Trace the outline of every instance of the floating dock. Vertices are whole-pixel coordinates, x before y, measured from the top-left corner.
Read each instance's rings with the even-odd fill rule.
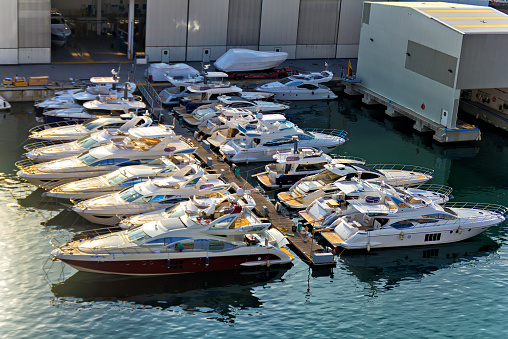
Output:
[[[219,157],[208,147],[203,147],[202,143],[196,139],[190,131],[179,124],[175,123],[175,133],[187,138],[198,147],[195,154],[203,163],[208,165],[211,169],[217,173],[221,173],[226,182],[230,183],[234,183],[246,190],[250,190],[252,196],[256,203],[255,212],[258,216],[265,218],[276,228],[285,235],[289,242],[291,247],[299,256],[304,262],[313,267],[331,266],[336,264],[333,253],[327,252],[309,235],[305,233],[299,232],[298,227],[291,219],[276,210],[275,206],[264,196],[241,176],[236,176],[230,166]]]

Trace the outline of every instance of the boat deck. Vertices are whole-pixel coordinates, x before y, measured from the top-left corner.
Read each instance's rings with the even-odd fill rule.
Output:
[[[274,205],[241,176],[235,176],[230,166],[225,161],[219,161],[220,157],[211,150],[206,150],[194,137],[189,130],[178,124],[175,124],[175,133],[190,139],[193,144],[197,146],[195,154],[204,164],[210,164],[209,158],[211,158],[211,171],[222,174],[226,182],[235,183],[246,190],[251,190],[251,195],[256,202],[256,206],[254,210],[256,214],[267,219],[276,228],[286,236],[291,246],[304,262],[311,266],[326,266],[335,265],[335,260],[330,263],[315,263],[313,259],[313,254],[325,252],[323,248],[309,236],[305,233],[298,232],[297,227],[292,220],[277,211]]]

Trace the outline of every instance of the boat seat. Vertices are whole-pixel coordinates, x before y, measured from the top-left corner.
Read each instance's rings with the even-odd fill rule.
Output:
[[[251,223],[246,217],[242,215],[238,217],[230,227],[232,229],[244,226],[250,225]]]

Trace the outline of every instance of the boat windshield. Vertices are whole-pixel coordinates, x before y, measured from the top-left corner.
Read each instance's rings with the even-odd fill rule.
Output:
[[[143,231],[143,227],[141,226],[136,228],[135,228],[126,232],[126,234],[129,240],[134,243],[138,245],[139,245],[145,242],[150,239],[151,239],[151,236],[150,236]]]
[[[294,80],[288,77],[289,78],[285,78],[281,80],[278,81],[282,84],[285,85],[290,82],[294,81]]]
[[[83,148],[89,148],[98,142],[89,136],[86,136],[76,141],[79,146]]]
[[[109,122],[114,122],[119,120],[110,118],[98,117],[100,118],[94,119],[82,125],[88,130],[91,131],[95,129],[104,125]]]
[[[89,165],[98,160],[97,158],[89,154],[89,152],[85,152],[78,156],[77,159],[84,164]]]
[[[166,217],[169,218],[178,218],[184,215],[185,213],[180,204],[177,204],[177,205],[167,209],[165,212]]]
[[[126,171],[123,169],[119,169],[105,175],[105,177],[108,183],[113,186],[118,185],[127,179],[127,176],[122,172]]]
[[[133,185],[133,187],[128,188],[120,192],[119,193],[120,198],[126,202],[131,202],[137,199],[143,195],[139,193],[138,194]]]

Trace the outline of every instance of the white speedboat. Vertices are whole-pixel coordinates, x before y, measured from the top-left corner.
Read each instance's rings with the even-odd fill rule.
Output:
[[[339,162],[348,163],[357,163],[364,164],[364,160],[359,158],[349,157],[330,156],[315,148],[299,148],[295,145],[295,150],[287,152],[278,153],[273,156],[276,162],[265,166],[265,171],[254,175],[260,184],[264,187],[269,189],[285,187],[289,187],[302,178],[311,175],[316,174],[324,170],[326,165],[334,160]]]
[[[75,202],[100,196],[120,191],[139,183],[146,181],[150,178],[164,177],[173,175],[178,170],[190,164],[197,163],[192,154],[182,154],[159,158],[145,165],[134,165],[122,167],[118,169],[103,175],[71,182],[55,187],[44,193],[43,196],[65,199],[71,199]]]
[[[93,133],[89,136],[70,142],[37,147],[37,143],[31,146],[36,147],[23,155],[32,161],[47,161],[59,159],[81,154],[91,149],[105,144],[114,138],[129,138],[133,140],[144,138],[152,138],[159,139],[176,136],[173,130],[169,127],[165,125],[159,125],[157,126],[133,127],[123,130],[112,131],[104,130]]]
[[[360,193],[369,192],[373,192],[369,196],[377,196],[380,189],[389,189],[393,192],[397,193],[401,199],[405,201],[414,202],[423,197],[437,204],[443,204],[449,201],[453,188],[441,185],[423,184],[416,187],[405,188],[392,186],[385,183],[378,185],[358,179],[349,181],[338,181],[331,185],[325,194],[311,202],[305,210],[299,211],[300,215],[315,228],[324,228],[328,227],[338,218],[346,213],[350,201],[355,201],[360,198]],[[373,197],[370,201],[374,201]]]
[[[81,124],[76,124],[70,121],[50,124],[39,125],[29,130],[30,133],[29,138],[38,140],[59,141],[63,142],[68,141],[73,141],[89,135],[94,132],[105,129],[113,131],[124,126],[124,124],[132,119],[134,115],[132,114],[125,114],[120,116],[103,116],[92,118]]]
[[[329,190],[338,190],[334,183],[339,180],[350,180],[353,178],[358,178],[366,180],[370,182],[379,183],[385,182],[395,186],[412,186],[420,184],[432,179],[433,170],[416,166],[402,165],[379,165],[380,170],[360,164],[350,163],[333,162],[325,165],[325,170],[317,174],[302,178],[291,187],[288,192],[280,192],[277,196],[280,201],[286,206],[293,209],[300,209],[305,208],[316,199],[326,194]]]
[[[0,96],[0,110],[6,110],[11,108],[11,105],[4,97]]]
[[[283,247],[289,242],[277,229],[269,229],[271,223],[264,223],[248,209],[234,209],[223,210],[223,214],[214,219],[187,213],[179,217],[151,222],[130,230],[117,232],[99,236],[92,239],[83,238],[69,243],[53,250],[51,254],[54,260],[59,260],[81,271],[114,274],[137,275],[166,275],[171,274],[245,269],[249,267],[288,264],[293,260],[293,256]]]
[[[183,200],[187,200],[194,195],[204,196],[225,191],[231,186],[220,179],[220,174],[208,174],[197,165],[192,164],[183,168],[176,172],[172,176],[165,178],[158,178],[144,182],[118,192],[82,201],[73,206],[72,210],[88,220],[95,223],[107,225],[113,225],[119,222],[124,217],[138,214],[173,206],[177,203]]]
[[[108,144],[91,149],[79,155],[47,162],[35,164],[29,160],[22,160],[15,163],[19,170],[16,174],[21,178],[37,186],[45,188],[51,188],[64,183],[77,180],[101,175],[112,171],[124,166],[142,164],[148,163],[162,156],[168,156],[176,154],[185,154],[192,153],[198,148],[180,137],[160,139],[150,138],[132,140],[128,138],[122,138],[119,140],[112,139]]]
[[[331,232],[322,232],[323,237],[333,246],[348,249],[366,249],[416,246],[457,242],[474,236],[493,226],[503,222],[508,211],[507,207],[498,205],[477,203],[448,203],[444,205],[438,205],[422,195],[415,199],[406,199],[391,187],[383,187],[376,195],[371,192],[361,192],[358,199],[349,201],[348,208],[344,211],[342,216],[330,224]]]
[[[123,219],[117,225],[123,229],[129,229],[137,227],[150,222],[182,216],[185,212],[200,215],[214,215],[216,219],[224,209],[233,208],[237,205],[243,208],[247,208],[251,209],[255,207],[255,202],[249,191],[245,192],[240,188],[233,194],[228,194],[224,192],[209,196],[194,196],[188,200],[171,207],[131,216]]]
[[[57,9],[51,9],[51,18],[50,16],[51,22],[51,44],[57,46],[63,46],[69,39],[72,33],[71,30],[65,21],[65,20],[61,14]]]
[[[303,130],[287,120],[268,123],[264,120],[260,120],[258,124],[248,124],[244,126],[238,125],[238,129],[240,133],[230,139],[219,147],[221,153],[226,160],[233,162],[245,162],[270,161],[277,152],[286,152],[292,150],[296,141],[302,147],[312,147],[327,153],[331,152],[335,148],[348,140],[346,131],[326,129],[309,129]]]
[[[260,91],[273,93],[275,98],[281,100],[329,100],[336,99],[337,95],[335,94],[327,87],[318,83],[310,82],[303,80],[294,80],[289,77],[279,81],[262,85],[254,89]]]
[[[181,115],[184,121],[191,126],[197,126],[202,124],[205,122],[211,122],[218,123],[218,117],[222,115],[225,110],[232,109],[242,109],[247,110],[253,113],[258,112],[268,113],[273,112],[280,112],[288,109],[289,106],[281,103],[261,100],[248,101],[238,97],[224,96],[220,96],[216,102],[198,107],[191,113]]]

